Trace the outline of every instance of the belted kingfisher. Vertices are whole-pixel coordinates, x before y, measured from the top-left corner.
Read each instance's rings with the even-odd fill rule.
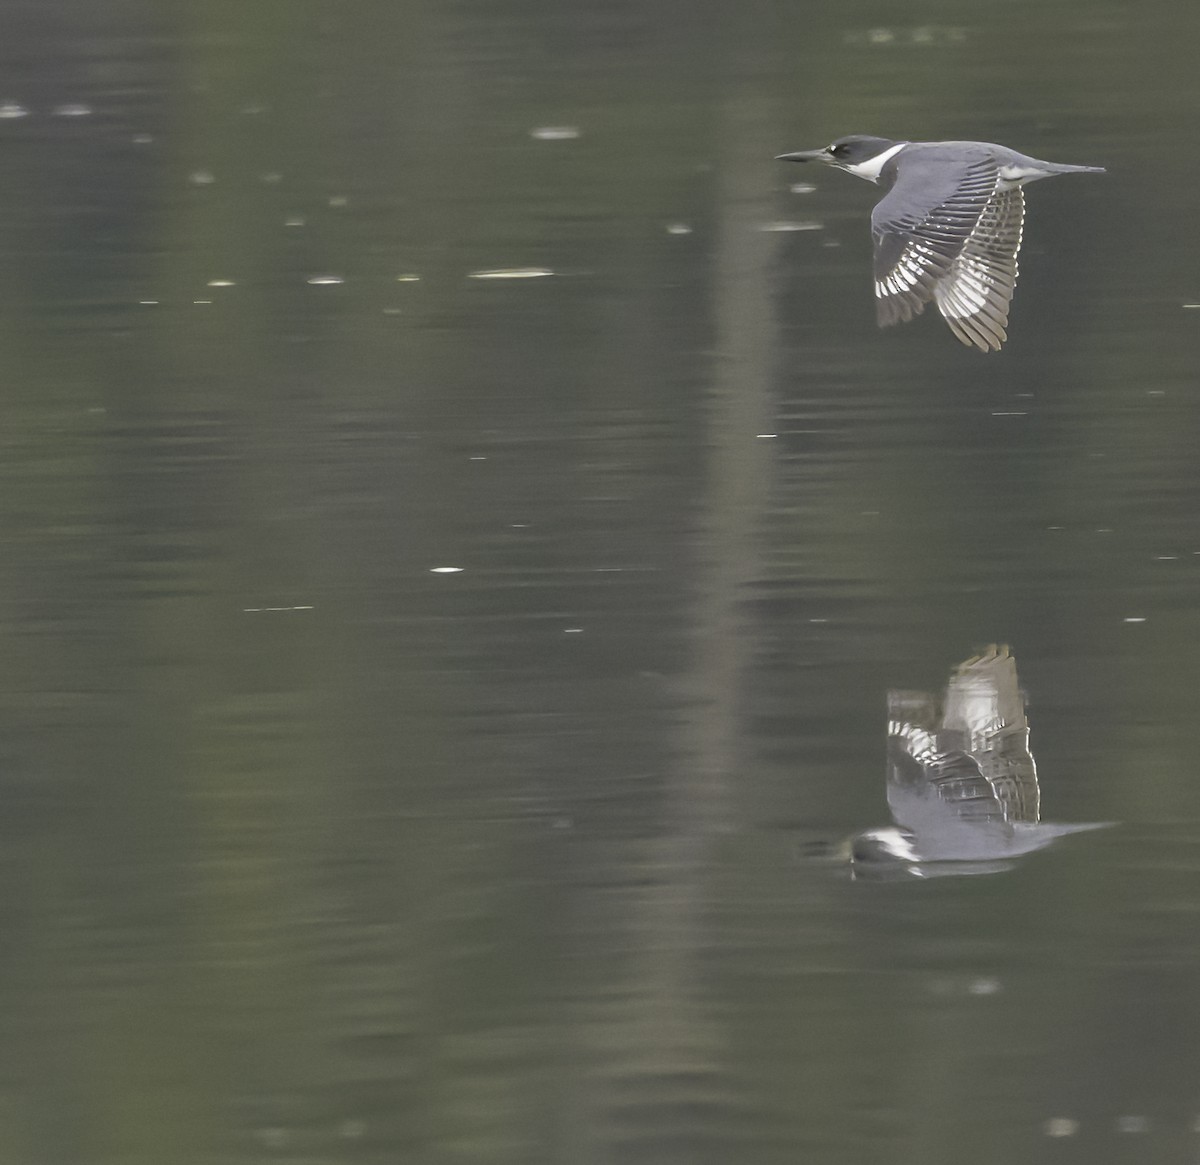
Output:
[[[942,703],[931,693],[912,691],[888,692],[887,797],[895,825],[854,834],[847,847],[855,876],[934,876],[959,873],[990,873],[1009,868],[1013,859],[1043,848],[1064,835],[1106,827],[1107,823],[1052,824],[1040,822],[1040,789],[1029,739],[1024,697],[1018,686],[1016,664],[1007,647],[994,646],[959,665],[952,674]]]
[[[982,351],[999,350],[1006,337],[1008,310],[1017,276],[1024,212],[1023,184],[1054,175],[1079,172],[1102,173],[1104,168],[1044,162],[996,144],[970,141],[912,142],[852,134],[822,149],[781,154],[779,160],[823,163],[890,188],[872,212],[877,319],[881,327],[912,319],[933,299],[957,339]]]

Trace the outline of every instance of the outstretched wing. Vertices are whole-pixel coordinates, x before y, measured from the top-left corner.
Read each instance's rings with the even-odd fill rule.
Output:
[[[919,164],[900,165],[892,190],[876,205],[872,215],[878,323],[885,326],[912,319],[932,299],[958,339],[982,350],[998,350],[1006,337],[1007,314],[1017,276],[1017,253],[1020,247],[1024,210],[1021,188],[1002,189],[998,165],[990,155],[978,155],[968,160],[940,157],[927,150],[918,157]]]

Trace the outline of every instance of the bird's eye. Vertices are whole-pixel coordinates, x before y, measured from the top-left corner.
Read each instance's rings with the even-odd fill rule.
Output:
[[[828,153],[835,157],[843,156],[846,152],[846,146],[843,144],[834,143],[828,147]]]

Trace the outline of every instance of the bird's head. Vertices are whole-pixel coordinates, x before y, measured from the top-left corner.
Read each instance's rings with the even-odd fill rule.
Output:
[[[864,135],[851,135],[837,139],[829,145],[820,149],[787,153],[777,156],[777,160],[800,162],[817,162],[850,172],[873,181],[878,179],[879,172],[887,158],[903,144],[887,139]]]

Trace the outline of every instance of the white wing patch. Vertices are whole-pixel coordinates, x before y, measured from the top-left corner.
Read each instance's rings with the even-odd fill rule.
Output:
[[[963,343],[984,350],[999,350],[1006,337],[1008,312],[1018,274],[1017,256],[1022,240],[1024,209],[1023,193],[1018,186],[1006,189],[1000,188],[991,197],[952,265],[949,273],[935,285],[934,294],[940,312],[953,332]]]
[[[880,297],[905,294],[932,276],[936,277],[944,261],[933,248],[917,240],[912,240],[905,247],[895,266],[883,280],[877,280],[875,284],[876,295]]]

